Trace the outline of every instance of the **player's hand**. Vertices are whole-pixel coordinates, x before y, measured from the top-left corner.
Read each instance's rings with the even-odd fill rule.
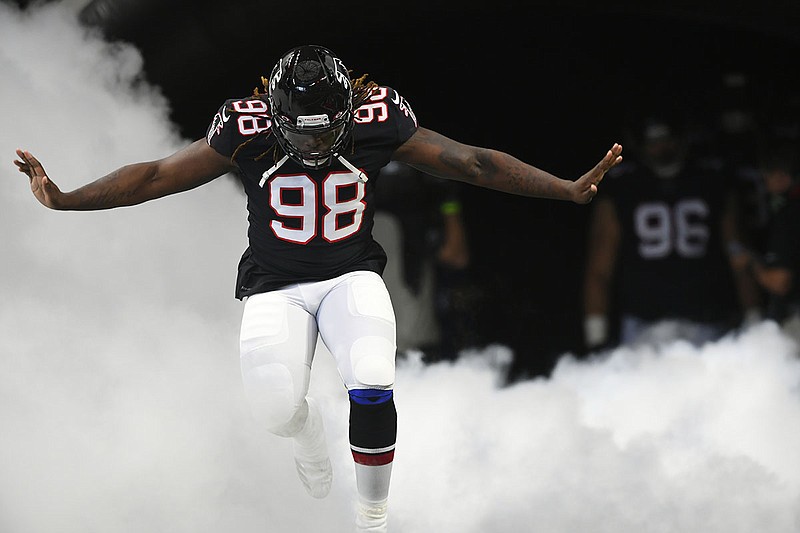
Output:
[[[573,193],[573,201],[580,204],[585,204],[591,201],[598,191],[598,185],[602,180],[606,172],[618,164],[622,161],[622,146],[616,142],[597,165],[574,182]]]
[[[40,162],[28,151],[24,151],[17,149],[16,153],[19,159],[14,161],[19,171],[27,175],[29,179],[31,190],[40,203],[49,208],[54,209],[59,209],[62,204],[63,194],[60,190],[49,178]]]

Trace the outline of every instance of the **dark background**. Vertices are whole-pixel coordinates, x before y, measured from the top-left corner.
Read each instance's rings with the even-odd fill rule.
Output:
[[[742,105],[752,106],[764,125],[796,109],[800,2],[761,2],[746,11],[735,11],[728,2],[705,2],[661,8],[647,7],[641,2],[559,2],[559,6],[536,2],[493,2],[468,8],[455,1],[358,2],[262,1],[191,2],[183,0],[96,0],[81,11],[82,21],[116,39],[134,43],[144,56],[147,81],[160,86],[172,105],[172,118],[187,138],[200,138],[223,99],[250,94],[285,51],[299,44],[317,43],[333,49],[354,72],[395,88],[410,101],[421,124],[466,143],[498,148],[563,177],[575,178],[595,164],[613,142],[625,140],[626,125],[637,116],[658,108],[678,110],[711,129],[721,107],[730,104],[731,95],[722,87],[723,74],[734,71],[745,73],[747,84],[736,96]],[[587,207],[558,202],[521,198],[468,187],[462,192],[473,258],[472,275],[482,289],[477,314],[477,336],[483,341],[510,344],[518,354],[518,373],[544,374],[560,353],[581,351],[581,298]]]

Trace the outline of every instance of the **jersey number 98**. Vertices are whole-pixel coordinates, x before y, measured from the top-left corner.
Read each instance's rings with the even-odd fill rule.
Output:
[[[365,185],[354,172],[347,171],[336,171],[329,174],[321,183],[322,193],[319,199],[316,183],[307,174],[277,175],[269,181],[270,205],[276,214],[285,219],[295,219],[298,223],[289,225],[279,220],[273,220],[270,225],[273,232],[280,239],[298,244],[305,244],[312,240],[321,229],[322,238],[329,242],[335,242],[351,236],[361,228],[366,205],[363,200],[365,193]],[[288,191],[295,191],[299,192],[299,201],[291,203],[285,200]],[[355,194],[345,199],[339,193],[344,188],[351,189],[355,187]],[[298,198],[296,192],[293,198]]]

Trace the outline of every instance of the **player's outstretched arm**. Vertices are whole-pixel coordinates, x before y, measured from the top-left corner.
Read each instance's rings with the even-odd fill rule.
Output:
[[[583,204],[588,203],[597,192],[597,186],[607,171],[622,161],[622,146],[615,143],[594,167],[575,181],[562,179],[540,169],[525,163],[510,155],[500,151],[466,145],[424,128],[419,128],[411,138],[398,148],[393,158],[408,164],[430,174],[443,178],[459,180],[479,186],[519,195],[565,200]]]
[[[134,205],[200,186],[234,169],[234,165],[229,160],[212,149],[202,139],[163,159],[123,166],[109,174],[71,192],[62,192],[46,173],[41,163],[29,151],[17,150],[18,160],[13,161],[20,171],[28,176],[33,194],[45,207],[58,210],[99,210]]]

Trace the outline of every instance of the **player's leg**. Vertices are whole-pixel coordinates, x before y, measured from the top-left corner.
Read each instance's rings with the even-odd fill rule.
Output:
[[[397,430],[397,416],[393,396],[395,369],[396,335],[395,317],[389,294],[381,277],[371,272],[359,272],[344,277],[326,296],[319,307],[318,320],[321,337],[333,355],[350,396],[350,444],[354,459],[359,502],[357,521],[360,531],[386,532],[387,501]]]
[[[293,438],[296,465],[301,481],[311,495],[318,498],[324,497],[329,492],[332,481],[332,474],[321,416],[314,403],[306,398],[309,386],[310,373],[317,337],[316,319],[300,305],[292,289],[253,295],[245,303],[240,336],[240,359],[244,388],[255,418],[274,434]]]

